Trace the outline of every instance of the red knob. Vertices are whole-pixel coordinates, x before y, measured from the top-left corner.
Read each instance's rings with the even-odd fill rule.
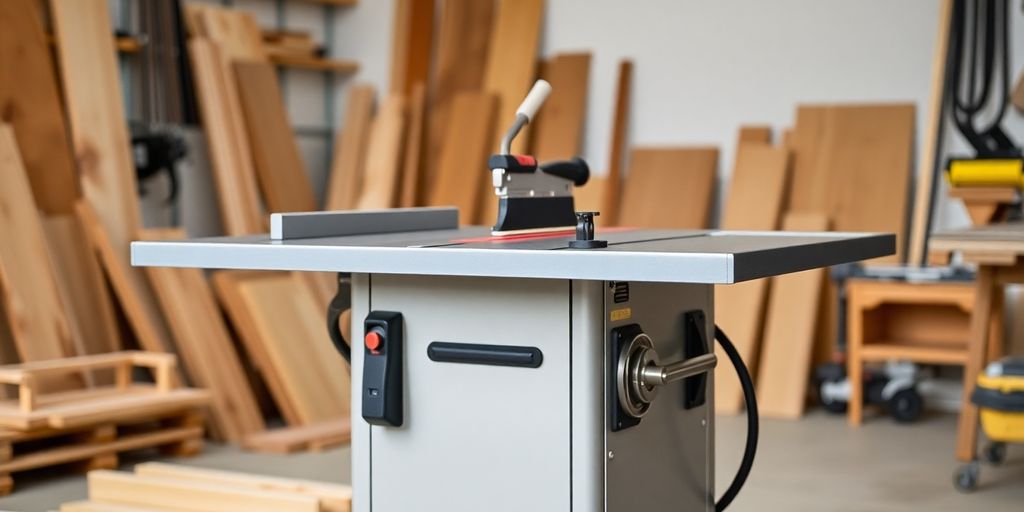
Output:
[[[376,352],[380,348],[383,343],[383,338],[378,332],[374,331],[369,331],[365,336],[364,341],[366,348],[371,351]]]

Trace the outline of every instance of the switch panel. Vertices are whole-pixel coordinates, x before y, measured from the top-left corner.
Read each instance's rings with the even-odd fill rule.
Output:
[[[364,353],[362,395],[362,416],[369,424],[400,427],[403,423],[403,318],[401,313],[386,311],[372,311],[364,321]]]

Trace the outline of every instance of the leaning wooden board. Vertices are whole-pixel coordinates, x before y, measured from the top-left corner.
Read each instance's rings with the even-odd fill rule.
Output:
[[[403,146],[403,138],[406,119],[406,102],[403,96],[392,94],[383,101],[373,122],[369,137],[361,190],[356,206],[357,209],[374,209],[391,208],[397,204]]]
[[[397,203],[397,207],[414,207],[420,204],[422,196],[422,175],[425,137],[426,91],[426,83],[420,82],[415,85],[408,99],[408,114],[405,129],[405,144]]]
[[[721,229],[736,230],[774,230],[778,228],[788,185],[789,156],[788,149],[767,144],[770,134],[741,128],[736,160],[720,224]],[[769,280],[759,279],[732,285],[716,286],[715,320],[731,338],[738,351],[747,357],[756,353],[762,339],[762,330]],[[720,413],[738,413],[742,405],[742,392],[739,381],[730,365],[721,365],[715,369],[715,410]],[[726,355],[716,345],[716,352],[723,361]]]
[[[667,147],[663,148],[633,148],[622,198],[618,225],[650,228],[703,229],[709,226],[718,157],[718,148],[706,148]]]
[[[202,270],[183,268],[147,267],[146,271],[157,292],[157,296],[175,337],[176,345],[186,372],[194,384],[210,391],[212,396],[211,413],[218,434],[228,442],[239,443],[249,434],[265,430],[265,423],[220,310]],[[139,239],[148,241],[179,240],[186,238],[182,229],[146,229],[139,232]]]
[[[47,214],[71,214],[79,194],[78,179],[69,142],[51,54],[39,16],[38,2],[31,0],[6,0],[0,3],[0,122],[12,124],[17,137],[19,150],[27,172],[37,206]]]
[[[807,390],[811,375],[811,366],[817,317],[815,304],[820,300],[826,269],[821,268],[772,278],[770,301],[765,323],[764,345],[756,377],[758,406],[761,416],[795,419],[802,415],[807,399]],[[782,226],[785,231],[825,231],[829,228],[827,218],[821,214],[788,214]],[[750,359],[745,359],[750,364],[758,358],[755,352]]]
[[[318,209],[312,187],[309,181],[285,107],[275,68],[266,62],[241,60],[235,62],[233,67],[243,111],[260,187],[269,211],[276,212],[312,211]]]
[[[552,93],[534,121],[534,137],[532,153],[541,162],[566,159],[579,155],[582,147],[591,57],[591,53],[570,53],[556,55],[544,64],[542,77],[552,85]]]
[[[633,63],[629,60],[624,60],[619,63],[616,94],[609,148],[608,172],[604,189],[604,196],[601,224],[611,226],[618,225],[622,186],[627,149],[629,110],[631,101]]]
[[[372,85],[360,84],[354,86],[349,90],[342,127],[335,141],[337,150],[333,154],[330,177],[325,202],[325,210],[346,210],[354,208],[362,185],[363,173],[369,136],[373,118],[375,90]]]
[[[75,343],[58,289],[45,238],[33,197],[17,147],[12,126],[0,123],[0,230],[5,240],[0,246],[0,291],[4,296],[5,313],[20,358],[24,361],[34,361],[67,357],[75,354]],[[56,381],[62,384],[82,383],[76,378],[66,377]]]
[[[310,290],[291,273],[267,272],[225,272],[215,274],[214,283],[219,297],[246,348],[267,383],[275,402],[290,425],[307,424],[348,415],[350,385],[346,363],[333,348],[324,328],[326,321],[323,305],[316,302]],[[302,346],[296,346],[296,340],[301,340]]]
[[[346,417],[299,426],[280,428],[248,436],[242,445],[246,450],[263,453],[286,454],[304,451],[318,452],[350,443],[351,439],[351,419]]]
[[[536,75],[536,59],[544,4],[544,0],[499,0],[489,47],[483,90],[495,94],[497,98],[497,114],[490,136],[492,151],[496,151],[501,136],[515,119],[515,111],[532,86]],[[489,182],[480,185],[478,194],[487,200],[482,201],[477,218],[480,224],[493,224],[497,216],[498,205]],[[511,146],[514,154],[528,153],[530,138],[530,129],[524,129]]]
[[[435,180],[431,185],[428,206],[456,206],[459,210],[459,221],[461,225],[472,224],[477,217],[481,199],[478,192],[482,186],[489,183],[486,162],[492,147],[490,137],[496,110],[496,98],[491,94],[479,92],[465,92],[457,95],[452,103],[444,144],[439,155],[439,164]],[[489,193],[483,200],[496,201],[492,188],[488,186]],[[495,219],[491,218],[485,224],[493,224]]]
[[[430,69],[434,22],[435,0],[396,0],[392,46],[390,85],[390,93],[400,95],[410,95],[417,83],[426,83]]]

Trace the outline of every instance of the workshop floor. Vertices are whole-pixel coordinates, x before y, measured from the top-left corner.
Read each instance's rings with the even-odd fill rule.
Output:
[[[1020,510],[1024,499],[1024,446],[1011,447],[1007,464],[1001,468],[982,468],[981,488],[972,495],[959,494],[950,484],[954,466],[952,455],[956,424],[954,415],[934,415],[913,426],[900,426],[885,418],[870,420],[860,429],[850,429],[843,418],[816,413],[799,422],[764,421],[757,461],[749,482],[730,511],[838,512],[886,512],[926,510],[933,512],[974,510],[995,511]],[[179,461],[197,466],[345,482],[350,478],[347,448],[324,453],[277,456],[249,454],[211,444],[204,455]],[[86,497],[86,483],[81,476],[29,475],[16,481],[16,493],[0,500],[0,510],[27,511],[56,510],[60,503]],[[718,419],[718,478],[719,494],[728,484],[738,463],[746,428],[743,417],[726,417]]]

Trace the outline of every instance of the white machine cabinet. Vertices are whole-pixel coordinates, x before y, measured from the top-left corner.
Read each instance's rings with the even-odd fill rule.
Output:
[[[273,215],[271,236],[132,243],[134,265],[340,272],[351,273],[353,414],[352,467],[355,512],[553,512],[714,511],[713,286],[892,254],[895,236],[883,234],[625,230],[597,231],[607,248],[569,249],[570,233],[491,237],[489,228],[458,228],[455,210],[434,208],[370,212],[339,212]],[[296,340],[296,351],[305,343],[330,343],[324,339]]]

